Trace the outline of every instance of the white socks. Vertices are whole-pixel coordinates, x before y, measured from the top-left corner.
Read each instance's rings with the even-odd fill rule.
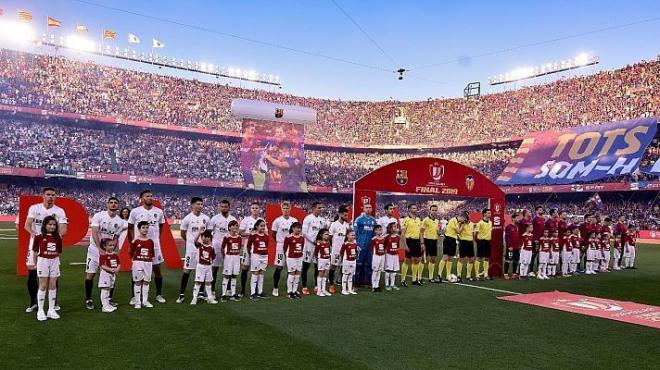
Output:
[[[294,275],[290,274],[288,274],[287,279],[287,293],[291,293],[294,292]]]
[[[214,299],[214,293],[210,284],[209,284],[205,286],[205,290],[207,295],[208,300]]]
[[[230,279],[231,291],[231,295],[234,296],[236,295],[236,288],[237,280],[236,278],[232,278]]]
[[[136,304],[140,302],[142,289],[141,282],[139,282],[141,284],[138,284],[138,282],[136,282],[135,282],[133,287],[135,300]]]
[[[142,287],[142,303],[144,304],[148,303],[148,297],[150,284],[144,284],[140,287]]]
[[[381,275],[381,271],[372,271],[372,288],[379,288]]]
[[[41,312],[45,311],[44,310],[44,308],[46,292],[47,291],[39,289],[37,295],[38,310]]]
[[[227,296],[227,286],[229,282],[230,279],[225,277],[223,277],[222,284],[222,296],[225,297]]]
[[[258,294],[263,294],[264,274],[259,274],[258,277]]]
[[[101,288],[100,298],[102,305],[102,307],[107,308],[105,307],[110,307],[109,297],[110,291],[111,290],[107,288],[103,288],[102,290]]]
[[[257,288],[259,277],[260,276],[256,274],[252,274],[251,277],[251,285],[250,283],[251,290],[251,294],[253,295],[257,294]]]

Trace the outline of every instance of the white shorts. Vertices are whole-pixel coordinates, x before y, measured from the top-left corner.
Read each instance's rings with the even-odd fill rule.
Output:
[[[330,269],[330,258],[324,259],[326,258],[322,259],[318,259],[317,263],[318,267],[318,271],[325,271]]]
[[[603,253],[602,260],[609,262],[611,258],[611,251],[609,250],[604,250]]]
[[[568,263],[572,263],[573,257],[573,253],[574,252],[570,251],[571,252],[564,250],[562,252],[562,258],[563,262]]]
[[[303,262],[308,263],[315,263],[317,259],[315,255],[314,256],[314,251],[315,247],[313,246],[305,246],[303,250]]]
[[[356,261],[354,260],[355,261],[344,260],[342,263],[342,273],[345,274],[355,274],[356,268]]]
[[[573,248],[572,253],[572,263],[580,263],[581,255],[581,250],[578,248]]]
[[[85,272],[90,274],[94,274],[98,272],[99,268],[99,264],[100,254],[99,250],[95,247],[89,246],[87,251],[86,262]]]
[[[197,263],[196,265],[195,272],[195,282],[211,282],[213,281],[212,270],[212,265],[205,265]]]
[[[52,259],[48,258],[37,257],[37,261],[36,265],[37,271],[37,276],[41,278],[60,277],[60,261],[59,257],[53,258]]]
[[[241,257],[238,255],[225,255],[223,266],[223,275],[229,275],[227,276],[235,275],[239,275],[241,272]]]
[[[241,265],[247,267],[249,270],[251,263],[251,256],[249,252],[248,254],[247,248],[244,246],[240,256],[240,263]]]
[[[186,251],[185,255],[184,264],[183,268],[187,270],[193,270],[196,268],[198,260],[198,252],[196,248],[193,249],[186,247]]]
[[[99,277],[98,286],[100,288],[113,288],[115,283],[116,275],[114,274],[109,273],[101,269]]]
[[[265,271],[267,267],[268,261],[268,255],[262,255],[254,253],[253,253],[251,257],[250,271],[254,272],[261,271],[261,270]]]
[[[341,255],[338,250],[335,254],[334,250],[331,254],[331,265],[334,266],[339,266],[342,264],[342,260]]]
[[[276,246],[276,252],[274,262],[274,266],[279,267],[285,267],[286,265],[287,259],[285,256],[283,248],[283,244],[278,243]]]
[[[628,245],[624,250],[624,257],[629,258],[631,258],[635,253],[634,254],[635,248],[635,246],[632,246]]]
[[[559,262],[559,257],[560,253],[557,251],[551,251],[550,254],[550,258],[549,263],[552,264],[558,264]]]
[[[592,261],[600,259],[601,255],[601,252],[598,250],[592,249],[588,249],[587,252],[587,260]]]
[[[212,264],[213,267],[220,267],[222,264],[224,258],[222,253],[221,252],[221,244],[219,241],[218,243],[214,243],[213,246],[216,256]]]
[[[374,254],[372,257],[372,271],[376,272],[380,272],[384,270],[385,264],[385,255],[378,255]]]
[[[396,272],[400,270],[400,265],[399,256],[397,253],[396,255],[390,254],[386,254],[385,257],[385,270],[388,271],[392,272]]]
[[[26,266],[31,267],[36,266],[37,261],[36,260],[37,257],[35,252],[32,250],[34,238],[32,236],[29,241],[28,250],[26,258]]]
[[[302,269],[302,263],[303,258],[301,257],[294,258],[290,257],[287,257],[286,261],[286,265],[289,273],[296,272],[300,272]]]
[[[522,249],[520,252],[520,263],[523,264],[531,264],[532,252],[531,250],[526,250]]]
[[[540,253],[539,251],[539,263],[541,263],[545,264],[549,263],[550,257],[550,252],[545,252],[541,251]],[[521,255],[521,261],[522,259],[522,253]],[[531,262],[531,259],[530,260]]]
[[[153,266],[153,262],[137,261],[133,261],[132,268],[132,277],[134,282],[143,281],[150,282],[152,274]]]

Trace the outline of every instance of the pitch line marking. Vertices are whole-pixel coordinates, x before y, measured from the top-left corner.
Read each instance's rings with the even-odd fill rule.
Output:
[[[486,290],[496,292],[506,293],[510,294],[519,295],[525,294],[523,293],[516,292],[492,288],[479,286],[461,283],[455,283],[452,285],[456,285],[474,288]]]

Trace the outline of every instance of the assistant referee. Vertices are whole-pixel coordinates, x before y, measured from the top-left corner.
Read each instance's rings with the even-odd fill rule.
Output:
[[[474,251],[473,226],[470,222],[468,212],[462,212],[462,222],[459,227],[458,239],[459,249],[459,261],[457,265],[457,275],[460,282],[465,261],[467,260],[467,270],[466,277],[468,281],[473,281],[472,275],[474,255]]]
[[[420,259],[423,253],[422,244],[420,241],[421,221],[417,214],[418,209],[416,204],[410,204],[408,207],[408,215],[402,220],[402,234],[406,242],[405,256],[404,263],[401,269],[401,277],[402,285],[406,287],[406,277],[409,265],[412,264],[412,284],[420,286],[424,284],[420,280],[421,275],[419,272],[421,265]]]
[[[480,268],[483,261],[483,277],[487,280],[492,280],[488,273],[490,261],[491,249],[492,223],[491,218],[491,210],[487,208],[482,210],[482,218],[474,227],[474,231],[477,247],[477,255],[475,269],[475,275],[479,280],[480,274]]]

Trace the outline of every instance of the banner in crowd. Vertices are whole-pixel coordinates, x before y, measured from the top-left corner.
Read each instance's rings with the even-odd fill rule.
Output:
[[[539,184],[569,184],[582,181],[591,181],[631,173],[637,170],[645,151],[655,136],[657,129],[657,118],[653,117],[598,125],[571,128],[563,131],[549,131],[535,133],[523,141],[515,156],[497,179],[498,185]]]
[[[660,307],[623,301],[579,295],[557,291],[545,292],[498,297],[499,299],[538,306],[562,311],[608,319],[660,329]]]
[[[316,122],[316,112],[308,108],[242,99],[234,99],[231,106],[232,115],[242,118],[241,168],[247,187],[259,190],[294,192],[307,191],[305,176],[304,124]]]

